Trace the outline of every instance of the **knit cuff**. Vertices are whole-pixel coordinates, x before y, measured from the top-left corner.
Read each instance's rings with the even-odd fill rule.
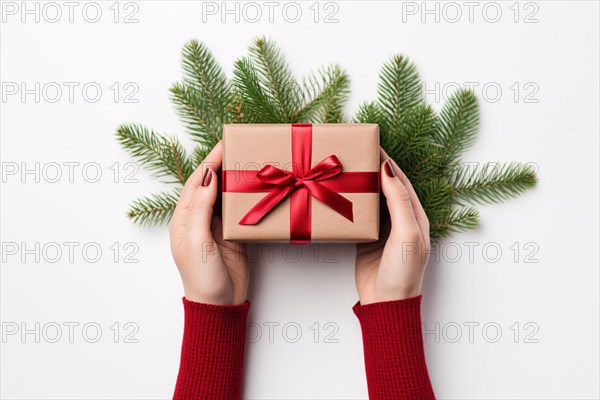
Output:
[[[422,295],[398,300],[385,301],[361,305],[359,300],[353,307],[353,311],[358,318],[363,329],[372,327],[377,328],[392,328],[395,333],[398,327],[402,327],[402,331],[409,327],[418,329],[421,333],[421,319],[420,310]]]
[[[184,310],[186,318],[190,317],[193,321],[197,317],[203,319],[213,320],[214,323],[220,320],[232,323],[239,323],[241,319],[245,318],[247,315],[251,304],[251,300],[246,300],[243,304],[235,305],[221,305],[204,303],[191,301],[182,296],[182,301],[184,306]]]
[[[362,305],[358,302],[354,305],[353,310],[359,320],[362,329],[366,372],[368,385],[369,397],[372,400],[405,399],[435,399],[429,378],[425,360],[422,333],[420,309],[422,295],[413,297],[400,300],[386,301]]]
[[[195,302],[182,298],[185,311],[184,332],[179,373],[175,390],[174,399],[211,399],[236,400],[241,397],[241,391],[246,334],[246,322],[251,302],[247,300],[241,305],[218,305]]]

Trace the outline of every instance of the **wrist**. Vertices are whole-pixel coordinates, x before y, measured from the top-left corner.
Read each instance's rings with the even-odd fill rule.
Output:
[[[383,307],[389,307],[399,305],[412,303],[416,301],[420,302],[422,298],[422,293],[417,295],[403,298],[393,299],[378,299],[374,301],[368,302],[368,300],[364,303],[359,299],[352,308],[354,309],[360,308]]]
[[[227,296],[209,296],[196,293],[192,291],[184,291],[184,295],[185,299],[191,302],[198,303],[213,305],[224,305],[222,306],[231,305],[236,305],[232,298]],[[243,300],[242,302],[236,304],[243,304]]]
[[[364,305],[392,301],[396,301],[403,300],[420,296],[421,292],[420,288],[413,288],[400,291],[396,291],[393,293],[382,293],[360,296],[359,294],[359,301],[361,305]]]

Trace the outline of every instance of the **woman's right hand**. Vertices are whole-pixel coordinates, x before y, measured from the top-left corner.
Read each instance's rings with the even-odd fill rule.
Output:
[[[380,239],[376,242],[357,245],[356,270],[356,284],[361,305],[377,302],[397,300],[418,296],[421,292],[422,281],[430,250],[430,225],[426,214],[410,182],[398,165],[381,149],[381,184],[389,212],[382,210]]]
[[[183,284],[186,299],[194,302],[223,305],[243,304],[246,299],[249,277],[248,262],[245,245],[223,240],[221,218],[212,212],[218,193],[218,175],[222,161],[222,145],[220,141],[201,164],[187,180],[173,215],[169,223],[169,229],[172,255],[180,273]]]

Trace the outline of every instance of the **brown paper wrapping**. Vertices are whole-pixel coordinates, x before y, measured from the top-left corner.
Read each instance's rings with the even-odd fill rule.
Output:
[[[223,169],[230,170],[258,169],[270,164],[282,169],[291,170],[291,124],[233,124],[223,126]],[[377,124],[313,124],[312,129],[312,166],[331,154],[335,154],[343,165],[343,172],[380,171],[379,128]],[[364,242],[377,241],[379,234],[379,193],[339,193],[353,203],[354,223],[348,220],[313,197],[312,202],[312,242]],[[239,220],[267,193],[222,192],[222,212],[223,234],[225,240],[244,242],[262,242],[267,241],[290,242],[290,201],[289,196],[268,213],[257,225],[239,225]]]

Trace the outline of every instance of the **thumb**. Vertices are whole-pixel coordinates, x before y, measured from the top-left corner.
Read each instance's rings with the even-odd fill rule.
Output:
[[[391,158],[389,158],[381,164],[381,179],[382,189],[390,213],[390,217],[392,225],[390,233],[390,239],[402,242],[414,242],[421,241],[421,234],[410,199],[410,194],[400,178],[402,173]]]
[[[192,231],[200,232],[205,235],[211,236],[210,232],[213,209],[217,197],[218,185],[218,179],[216,174],[213,169],[206,167],[201,183],[195,191],[190,202],[188,211],[189,225]]]

